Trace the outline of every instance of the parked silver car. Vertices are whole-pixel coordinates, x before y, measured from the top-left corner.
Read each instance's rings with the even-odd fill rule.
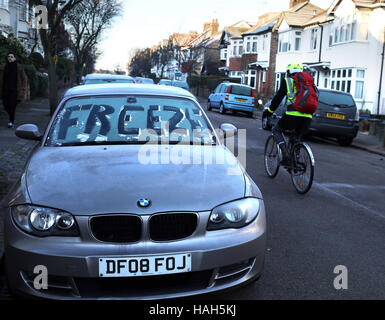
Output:
[[[319,89],[319,100],[317,110],[313,117],[312,121],[310,125],[308,134],[336,138],[338,142],[341,146],[349,146],[357,135],[359,127],[359,113],[354,100],[351,94],[340,91],[324,89]],[[283,100],[275,112],[271,117],[266,117],[262,118],[262,128],[270,131],[282,116],[286,110],[285,99]],[[266,103],[265,109],[270,108],[271,100]]]
[[[222,141],[223,137],[215,131],[202,108],[192,94],[180,88],[152,85],[111,84],[78,86],[69,90],[60,103],[43,136],[35,125],[27,124],[17,128],[16,133],[20,138],[38,140],[39,144],[34,150],[19,180],[4,200],[0,213],[4,217],[5,265],[10,291],[16,294],[55,299],[93,299],[97,298],[145,299],[178,297],[207,293],[236,286],[259,278],[263,269],[266,243],[266,219],[263,199],[259,189]],[[226,138],[236,134],[236,128],[228,123],[221,126]],[[48,275],[48,288],[36,286],[36,278],[44,276],[44,269]]]

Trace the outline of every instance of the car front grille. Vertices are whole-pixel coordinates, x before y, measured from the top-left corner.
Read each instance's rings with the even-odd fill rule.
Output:
[[[140,240],[142,231],[142,221],[140,217],[132,215],[108,215],[104,216],[96,216],[91,218],[90,223],[91,231],[95,238],[99,240],[104,242],[121,243],[127,243],[136,242]]]
[[[176,240],[186,238],[192,235],[195,231],[197,226],[198,220],[197,214],[193,213],[166,213],[162,214],[157,214],[152,216],[149,221],[149,226],[150,238],[155,241],[163,241]]]

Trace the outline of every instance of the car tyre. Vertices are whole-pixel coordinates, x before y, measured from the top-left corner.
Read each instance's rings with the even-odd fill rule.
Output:
[[[212,108],[210,100],[208,100],[207,109],[209,111],[211,111]]]
[[[340,146],[348,147],[349,146],[352,144],[353,138],[351,137],[345,136],[341,136],[343,137],[339,137],[337,140]]]
[[[268,117],[263,117],[262,120],[262,129],[269,131],[273,128],[272,127],[269,123],[269,121]]]
[[[220,108],[219,112],[222,114],[225,114],[225,110],[223,102],[220,103]]]

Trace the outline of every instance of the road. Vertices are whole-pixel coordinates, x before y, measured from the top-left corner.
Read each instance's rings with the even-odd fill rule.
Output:
[[[220,114],[217,109],[206,112],[215,128],[222,123],[231,123],[240,129],[247,129],[247,155],[246,170],[259,187],[264,197],[267,215],[268,231],[267,248],[264,273],[259,281],[231,292],[219,293],[207,297],[213,299],[385,299],[385,159],[380,156],[352,148],[341,147],[334,141],[315,138],[311,138],[308,142],[314,154],[316,163],[313,186],[307,195],[299,195],[292,186],[289,174],[284,169],[280,171],[275,179],[271,179],[264,173],[263,156],[264,144],[270,132],[261,129],[261,121],[241,115]],[[334,279],[341,273],[334,273],[335,267],[341,265],[347,267],[348,289],[335,290]],[[206,103],[202,101],[202,106],[206,107]]]

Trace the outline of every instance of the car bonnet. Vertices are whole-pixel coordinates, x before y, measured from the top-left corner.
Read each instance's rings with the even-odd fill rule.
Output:
[[[173,146],[146,146],[147,154],[137,155],[143,146],[137,145],[117,146],[108,146],[46,147],[42,147],[31,157],[26,174],[27,187],[32,204],[61,209],[76,215],[83,215],[107,213],[125,213],[146,214],[169,211],[201,211],[210,210],[220,204],[244,197],[245,185],[243,170],[231,152],[221,145],[211,146],[179,146],[178,156],[170,161],[166,159],[177,149],[170,150]],[[139,207],[137,202],[141,199],[151,200],[151,205],[145,208]],[[203,150],[216,155],[208,161],[204,161],[206,156]],[[197,156],[197,152],[201,152],[201,157]]]

